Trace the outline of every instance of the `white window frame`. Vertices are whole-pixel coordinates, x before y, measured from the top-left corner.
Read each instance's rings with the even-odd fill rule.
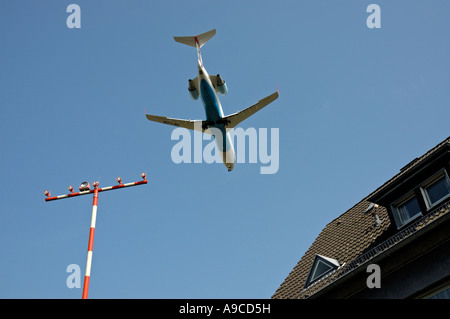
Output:
[[[314,260],[307,277],[305,285],[305,288],[309,287],[309,286],[330,274],[341,266],[339,262],[337,260],[317,254],[316,253]],[[330,267],[328,270],[323,273],[319,274],[316,274],[319,263],[322,263]]]
[[[419,205],[420,207],[420,202],[413,190],[408,193],[400,199],[393,203],[391,206],[395,222],[396,222],[397,228],[398,229],[399,229],[406,225],[413,220],[421,216],[423,216],[423,212],[421,211],[413,216],[405,220],[402,220],[400,211],[399,211],[398,207],[401,206],[413,198],[415,198]]]
[[[444,178],[448,188],[450,188],[450,180],[448,175],[445,169],[442,169],[436,173],[422,184],[421,183],[420,189],[424,199],[426,205],[428,210],[436,206],[445,200],[450,197],[450,191],[448,194],[437,201],[433,203],[432,204],[426,189],[428,187],[442,178]]]

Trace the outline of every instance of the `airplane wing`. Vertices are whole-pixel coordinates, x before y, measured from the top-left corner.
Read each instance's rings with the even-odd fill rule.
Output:
[[[192,130],[195,130],[204,133],[208,133],[207,129],[209,128],[209,127],[206,122],[207,121],[197,120],[189,120],[169,118],[168,117],[146,114],[146,116],[148,120],[173,126],[180,127]]]
[[[228,123],[226,127],[232,128],[236,126],[241,122],[249,117],[269,104],[278,98],[279,94],[278,90],[277,92],[274,93],[260,100],[255,104],[245,109],[233,114],[226,116],[223,118],[224,122]]]

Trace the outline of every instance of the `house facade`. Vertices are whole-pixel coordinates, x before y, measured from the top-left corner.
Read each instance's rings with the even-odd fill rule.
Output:
[[[277,299],[358,298],[387,298],[391,299],[418,298],[450,299],[450,136],[422,156],[416,158],[400,170],[400,172],[347,211],[326,225],[320,234],[271,298]]]

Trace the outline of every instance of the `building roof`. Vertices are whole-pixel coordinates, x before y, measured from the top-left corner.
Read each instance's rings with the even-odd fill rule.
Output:
[[[372,199],[377,197],[381,193],[393,184],[405,178],[421,166],[423,166],[436,155],[438,155],[441,151],[450,150],[450,137],[447,138],[420,157],[414,159],[409,163],[399,170],[401,171],[386,182],[369,195],[368,198]]]
[[[272,298],[290,299],[304,296],[308,297],[308,292],[313,286],[315,291],[326,284],[323,279],[313,283],[312,285],[305,289],[304,288],[309,272],[316,255],[317,254],[336,259],[342,266],[348,264],[366,251],[386,229],[391,225],[386,210],[382,207],[376,208],[378,215],[383,222],[377,227],[371,214],[365,214],[366,209],[370,206],[370,202],[363,200],[357,204],[346,212],[328,224],[322,231],[314,242],[275,293]]]
[[[277,290],[272,298],[281,299],[308,298],[329,285],[350,273],[376,255],[381,253],[405,239],[412,233],[418,231],[425,225],[431,223],[442,215],[448,213],[450,205],[449,201],[442,207],[421,218],[411,226],[392,234],[391,220],[385,207],[378,205],[374,205],[369,201],[374,194],[378,194],[389,186],[408,174],[416,167],[425,163],[428,159],[445,147],[450,147],[450,136],[421,157],[417,158],[406,166],[396,175],[350,209],[326,225],[314,242]],[[337,260],[340,264],[339,268],[305,288],[305,284],[316,255],[320,255]],[[378,219],[374,218],[375,213]]]

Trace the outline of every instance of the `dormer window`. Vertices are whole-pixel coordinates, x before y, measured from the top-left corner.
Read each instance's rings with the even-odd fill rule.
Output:
[[[388,215],[394,227],[398,229],[415,222],[419,218],[428,214],[446,204],[450,203],[450,136],[447,139],[437,145],[425,154],[415,159],[403,168],[391,179],[382,185],[368,197],[366,200],[387,208]]]
[[[314,261],[307,278],[306,282],[305,287],[307,287],[316,281],[325,276],[340,266],[339,262],[337,260],[320,255],[316,254]]]
[[[436,174],[427,181],[421,186],[421,190],[424,197],[427,209],[429,209],[438,204],[450,196],[450,181],[448,176],[445,170],[442,170]]]
[[[422,215],[419,203],[417,199],[414,194],[415,193],[411,193],[406,196],[393,205],[394,218],[396,222],[398,228],[399,228],[406,224],[410,221]]]
[[[446,200],[450,199],[450,181],[446,169],[442,169],[419,184],[412,190],[393,203],[391,206],[393,216],[398,229],[409,223],[416,218],[421,216]]]

